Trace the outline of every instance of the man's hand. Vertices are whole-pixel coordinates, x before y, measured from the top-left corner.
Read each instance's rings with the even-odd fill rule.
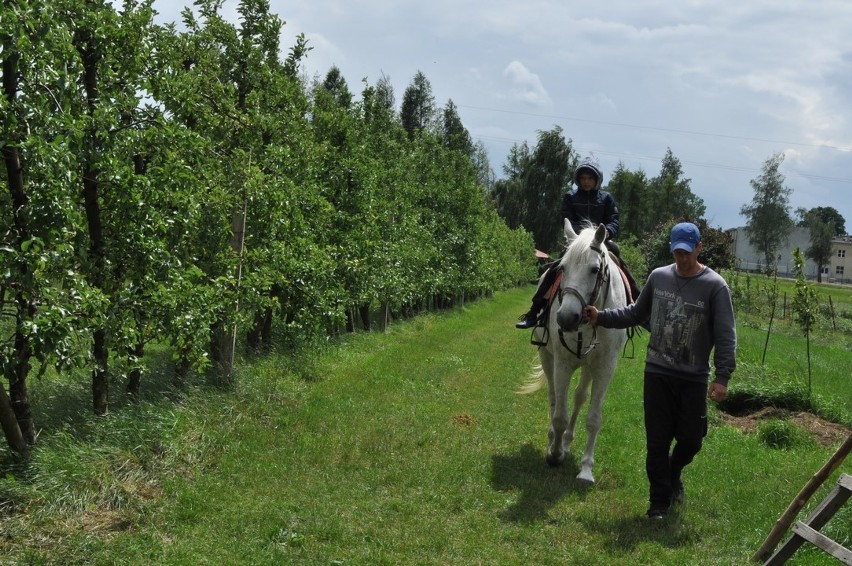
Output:
[[[727,396],[727,387],[716,382],[712,382],[709,387],[708,392],[708,397],[709,399],[718,403],[724,401]]]
[[[584,309],[584,320],[588,323],[593,326],[597,325],[598,310],[595,306],[591,305],[587,305]]]

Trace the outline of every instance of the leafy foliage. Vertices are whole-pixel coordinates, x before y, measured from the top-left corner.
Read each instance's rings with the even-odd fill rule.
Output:
[[[796,290],[792,305],[795,319],[802,331],[807,334],[814,328],[817,316],[817,308],[816,295],[812,286],[807,280],[804,274],[804,259],[800,250],[798,248],[793,251],[794,263],[794,270],[796,274]]]
[[[808,227],[813,218],[821,222],[832,226],[832,236],[841,236],[846,234],[845,220],[841,214],[833,207],[827,206],[821,206],[810,209],[798,208],[796,212],[799,217],[799,221],[797,225],[801,227]]]
[[[670,235],[672,227],[679,222],[688,221],[694,222],[699,229],[704,246],[699,255],[699,261],[707,265],[718,272],[733,267],[735,262],[730,243],[730,235],[717,228],[711,228],[704,219],[676,219],[662,224],[652,231],[653,237],[644,243],[645,258],[649,271],[662,266],[672,263],[672,254],[670,250]]]
[[[498,211],[510,227],[522,226],[534,235],[535,246],[540,250],[553,252],[560,249],[563,228],[559,213],[563,196],[571,187],[572,177],[578,158],[572,147],[571,141],[564,138],[561,127],[556,126],[550,131],[539,131],[536,147],[530,149],[526,143],[513,145],[503,170],[509,178],[496,182],[492,196]]]
[[[834,236],[841,235],[845,232],[845,222],[836,210],[831,207],[818,207],[808,210],[801,208],[797,209],[797,213],[801,219],[799,225],[807,227],[810,233],[810,245],[805,251],[805,257],[814,261],[817,266],[817,280],[821,283],[823,267],[829,264],[832,256],[832,240]]]
[[[747,230],[750,243],[755,249],[763,252],[766,267],[776,265],[776,257],[780,246],[787,237],[794,226],[793,220],[790,216],[789,197],[793,190],[785,185],[785,177],[780,171],[780,166],[783,162],[785,156],[779,153],[772,156],[764,163],[761,175],[751,181],[754,194],[751,204],[741,206],[741,214],[747,218]]]
[[[384,325],[393,318],[526,282],[535,272],[532,240],[526,231],[507,227],[485,194],[494,177],[482,147],[473,144],[452,101],[438,114],[427,77],[417,72],[397,113],[389,78],[365,85],[359,101],[336,66],[311,86],[299,76],[299,65],[311,48],[301,34],[282,61],[280,40],[283,23],[264,0],[243,0],[237,4],[238,24],[225,19],[219,0],[200,0],[182,13],[183,27],[154,25],[150,0],[118,6],[106,1],[65,0],[40,6],[18,0],[2,4],[2,149],[8,189],[0,198],[5,235],[0,245],[4,329],[11,338],[0,344],[3,369],[19,413],[11,419],[33,432],[25,383],[34,361],[44,368],[87,367],[92,373],[94,410],[107,412],[111,384],[124,377],[128,392],[138,395],[146,344],[167,344],[171,348],[176,379],[227,362],[226,344],[236,335],[254,346],[277,338],[293,347],[354,328],[357,317],[369,329],[371,312],[382,312]]]

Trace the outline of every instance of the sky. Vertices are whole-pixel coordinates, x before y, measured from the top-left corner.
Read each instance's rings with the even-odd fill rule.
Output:
[[[694,194],[703,199],[710,226],[726,229],[746,225],[740,210],[755,194],[749,182],[759,177],[765,162],[777,152],[785,155],[781,169],[793,209],[832,206],[845,218],[847,232],[852,232],[852,2],[845,0],[596,0],[433,0],[429,2],[402,0],[270,0],[271,11],[285,21],[281,38],[282,60],[301,32],[312,48],[302,66],[308,77],[322,79],[330,68],[337,65],[355,96],[385,75],[391,80],[398,106],[418,70],[429,80],[438,108],[452,100],[473,140],[483,142],[497,178],[504,177],[503,164],[513,144],[536,145],[538,133],[559,126],[581,156],[597,156],[607,180],[620,161],[630,170],[643,170],[649,178],[657,175],[668,148],[679,159]],[[190,2],[154,0],[159,22],[179,22],[180,7]],[[237,23],[236,0],[224,0],[222,15]]]

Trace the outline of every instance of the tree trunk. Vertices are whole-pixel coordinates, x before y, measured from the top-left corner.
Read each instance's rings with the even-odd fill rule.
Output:
[[[92,286],[102,290],[104,286],[105,268],[105,244],[99,202],[99,171],[94,165],[94,154],[84,155],[83,180],[83,196],[89,235],[89,252],[91,264],[88,269],[87,277]],[[98,73],[100,58],[89,31],[81,31],[74,41],[83,61],[83,85],[85,89],[91,129],[87,134],[92,146],[97,147],[95,117],[99,100]],[[108,409],[108,351],[106,345],[106,332],[104,328],[94,330],[93,339],[93,353],[95,368],[92,373],[93,407],[95,414],[105,414]]]
[[[106,334],[104,328],[96,329],[93,335],[93,354],[95,362],[95,367],[92,373],[92,390],[93,410],[95,414],[100,415],[106,414],[108,410],[108,395],[109,389],[107,363],[108,359],[106,344]]]
[[[172,385],[178,388],[182,388],[185,384],[190,371],[191,365],[185,356],[180,356],[175,365],[174,374],[172,382]]]
[[[262,313],[258,313],[255,317],[254,324],[247,337],[249,346],[253,349],[257,350],[261,347],[270,347],[272,338],[272,325],[274,318],[274,312],[272,307],[266,307]],[[274,300],[278,300],[282,292],[281,286],[276,284],[272,286],[269,292],[269,297]]]
[[[271,347],[272,334],[273,309],[269,307],[266,311],[261,330],[261,338],[262,344],[266,347]]]
[[[366,331],[370,331],[371,327],[370,306],[369,304],[363,304],[359,306],[359,310],[362,321],[363,329]]]
[[[84,173],[84,188],[83,192],[90,239],[90,255],[92,264],[87,277],[94,288],[103,289],[105,263],[104,258],[104,244],[103,231],[98,198],[98,172],[87,167]],[[108,351],[106,345],[106,330],[98,327],[93,334],[93,355],[95,367],[92,374],[93,411],[97,414],[105,414],[108,409]]]
[[[22,435],[8,396],[4,387],[0,383],[0,423],[3,429],[5,437],[10,448],[26,458],[29,456],[29,448]]]
[[[347,333],[353,333],[355,328],[355,317],[356,319],[355,309],[350,307],[347,310],[346,322],[345,327]]]
[[[247,336],[247,346],[253,350],[259,350],[261,343],[261,339],[264,322],[268,309],[263,312],[259,312],[255,315],[252,327]]]
[[[5,372],[10,384],[10,400],[3,389],[4,405],[10,406],[17,422],[15,426],[6,422],[9,415],[5,407],[2,414],[4,431],[11,447],[23,455],[22,448],[35,442],[34,424],[26,386],[32,353],[30,336],[25,330],[24,323],[33,319],[36,311],[32,289],[24,286],[26,281],[32,279],[30,267],[25,260],[19,260],[16,267],[15,306],[15,329],[14,352],[12,367]],[[30,239],[30,227],[28,222],[29,200],[25,185],[23,167],[17,145],[18,140],[7,140],[2,149],[2,156],[7,175],[7,185],[11,199],[13,224],[12,236],[18,250],[22,243]],[[18,64],[19,53],[8,45],[4,45],[3,74],[3,95],[13,108],[17,97],[19,76]]]
[[[10,381],[10,390],[11,404],[15,414],[21,434],[26,443],[31,445],[35,443],[35,431],[31,407],[28,396],[27,387],[27,378],[31,367],[30,360],[32,354],[30,338],[21,328],[20,323],[16,335],[15,343],[16,357],[14,367],[14,379]],[[22,299],[21,302],[29,302]],[[30,320],[33,314],[29,314]]]
[[[383,333],[387,328],[390,322],[390,308],[388,302],[382,302],[381,305],[381,314],[382,312],[380,328]]]
[[[237,324],[235,322],[228,327],[220,325],[223,332],[220,336],[219,369],[220,385],[229,385],[233,379],[237,332]],[[232,212],[232,227],[231,244],[232,250],[238,255],[237,270],[235,275],[237,296],[234,306],[234,317],[235,321],[239,311],[239,291],[242,274],[242,255],[243,251],[247,201],[244,201],[241,206]]]
[[[129,375],[126,387],[126,392],[134,398],[138,397],[141,389],[141,369],[137,363],[133,370],[132,369]],[[137,360],[141,360],[144,355],[145,344],[140,340],[132,350],[128,353]]]

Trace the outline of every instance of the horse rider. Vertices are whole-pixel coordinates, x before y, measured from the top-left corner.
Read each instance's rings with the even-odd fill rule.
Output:
[[[563,197],[560,213],[563,223],[566,218],[571,224],[574,231],[578,233],[589,223],[595,226],[604,223],[607,233],[606,240],[608,248],[614,253],[629,283],[633,301],[639,294],[639,289],[634,279],[620,257],[620,251],[615,241],[619,234],[619,213],[616,201],[610,193],[601,189],[603,177],[598,161],[594,156],[589,156],[580,161],[574,173],[573,182],[578,188],[572,192],[566,192]],[[541,277],[529,310],[519,317],[516,328],[523,329],[531,328],[537,325],[540,314],[546,306],[548,299],[547,294],[559,272],[557,260],[549,264]]]

